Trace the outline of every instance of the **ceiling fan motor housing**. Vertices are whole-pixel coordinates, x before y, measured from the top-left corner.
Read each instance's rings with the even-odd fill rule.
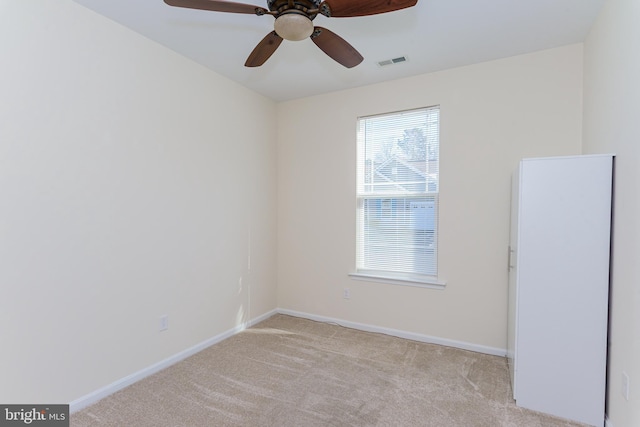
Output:
[[[277,17],[288,11],[298,11],[305,15],[311,20],[315,18],[319,10],[321,0],[267,0],[268,7],[271,12],[275,12]]]

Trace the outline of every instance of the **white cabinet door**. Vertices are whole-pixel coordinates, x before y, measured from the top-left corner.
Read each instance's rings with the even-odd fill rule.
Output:
[[[523,160],[520,166],[515,231],[515,262],[511,271],[510,303],[511,319],[509,344],[514,346],[510,364],[513,368],[513,386],[516,403],[520,406],[601,427],[604,422],[607,323],[608,311],[612,167],[613,156],[579,156]]]

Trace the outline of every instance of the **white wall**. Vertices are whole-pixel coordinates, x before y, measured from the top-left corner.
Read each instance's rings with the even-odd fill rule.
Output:
[[[276,308],[275,104],[68,0],[0,0],[0,222],[0,367],[0,403],[67,403]],[[169,331],[159,332],[159,316],[169,314]]]
[[[506,349],[507,293],[507,255],[509,223],[510,176],[521,157],[577,154],[581,151],[582,89],[582,44],[565,47],[461,68],[278,104],[278,300],[280,308],[501,349]],[[355,266],[355,129],[357,117],[437,104],[441,106],[441,187],[439,272],[448,285],[444,291],[351,280],[347,275]],[[342,289],[351,288],[351,300],[342,299]]]
[[[585,43],[584,138],[584,152],[589,153],[616,153],[615,174],[612,263],[610,343],[609,362],[608,415],[614,427],[640,426],[640,145],[640,49],[640,3],[636,0],[609,0],[605,5]],[[630,394],[628,402],[623,396],[621,390],[621,376],[624,371],[630,376]]]

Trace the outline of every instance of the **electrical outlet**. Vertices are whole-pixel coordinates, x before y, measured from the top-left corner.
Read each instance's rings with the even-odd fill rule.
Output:
[[[350,299],[351,295],[350,290],[349,288],[344,288],[343,293],[343,298],[346,299]]]
[[[168,329],[169,325],[168,320],[168,315],[164,315],[160,317],[159,329],[160,331],[164,331]]]
[[[630,386],[629,381],[629,377],[626,372],[622,372],[621,381],[621,392],[623,396],[626,400],[629,400],[629,388]]]

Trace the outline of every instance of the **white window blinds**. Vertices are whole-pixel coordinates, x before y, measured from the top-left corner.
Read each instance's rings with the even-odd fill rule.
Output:
[[[437,238],[439,173],[439,106],[395,113],[361,118],[358,121],[357,148],[357,272],[405,278],[437,277]]]

